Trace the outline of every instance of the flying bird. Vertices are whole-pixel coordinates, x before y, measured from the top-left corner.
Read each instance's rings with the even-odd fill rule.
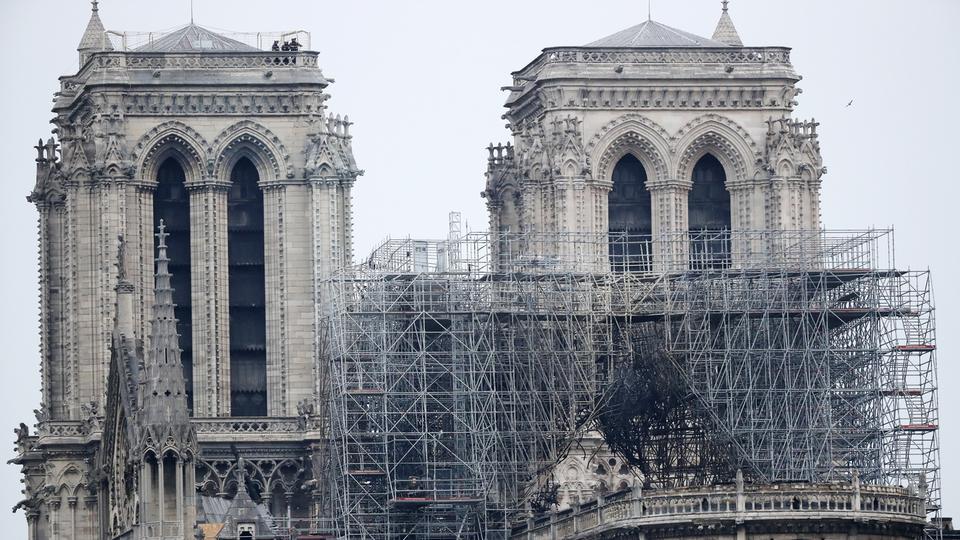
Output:
[[[854,102],[854,100],[850,100],[846,106],[844,107],[847,108],[848,108],[852,106]]]

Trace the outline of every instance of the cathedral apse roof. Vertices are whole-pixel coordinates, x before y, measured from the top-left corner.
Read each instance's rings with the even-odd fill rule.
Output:
[[[597,48],[634,48],[657,47],[727,47],[731,45],[674,28],[652,20],[648,20],[641,23],[588,44],[584,47]]]
[[[184,27],[166,34],[155,40],[136,49],[137,52],[260,52],[257,48],[219,34],[195,24],[191,23]]]

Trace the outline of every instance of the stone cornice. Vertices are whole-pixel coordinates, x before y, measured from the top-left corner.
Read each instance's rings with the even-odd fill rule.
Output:
[[[764,66],[768,64],[790,66],[790,47],[746,47],[716,48],[656,48],[652,47],[636,48],[557,47],[546,48],[533,62],[513,74],[517,86],[523,83],[547,65],[561,63],[593,64],[600,63],[625,64],[717,64],[726,65],[735,64]]]
[[[72,107],[77,100],[94,87],[122,87],[126,89],[149,87],[169,87],[210,86],[209,71],[231,71],[229,83],[219,82],[218,86],[236,88],[255,86],[261,90],[264,86],[316,88],[323,89],[332,82],[324,77],[318,66],[317,53],[309,51],[287,52],[228,52],[172,53],[118,52],[95,52],[76,75],[60,77],[61,87],[56,100],[55,111]],[[170,73],[176,73],[177,77],[170,77]],[[240,112],[236,114],[252,114]]]

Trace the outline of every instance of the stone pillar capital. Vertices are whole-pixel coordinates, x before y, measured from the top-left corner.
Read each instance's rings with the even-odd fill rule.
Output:
[[[689,180],[671,179],[659,179],[655,180],[648,180],[646,184],[648,190],[652,192],[657,191],[682,190],[689,191],[693,187],[693,182]]]
[[[212,177],[205,177],[198,180],[192,180],[185,183],[185,186],[188,191],[228,191],[231,185],[231,182]]]

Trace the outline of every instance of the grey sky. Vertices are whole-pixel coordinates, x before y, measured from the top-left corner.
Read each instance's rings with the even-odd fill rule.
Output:
[[[331,111],[351,116],[357,161],[366,172],[355,188],[356,249],[361,256],[386,235],[444,236],[448,211],[460,210],[473,230],[487,228],[482,198],[487,143],[506,140],[500,87],[510,83],[509,73],[526,65],[544,46],[584,44],[646,19],[647,3],[639,0],[460,1],[340,0],[307,1],[196,0],[196,22],[210,27],[240,31],[309,30],[325,74],[337,81],[329,89]],[[746,45],[783,45],[793,47],[793,65],[804,77],[797,116],[819,120],[823,154],[829,170],[823,184],[823,219],[828,228],[896,227],[898,266],[932,269],[937,296],[945,514],[960,516],[960,465],[951,457],[960,451],[958,364],[952,360],[960,349],[960,274],[957,167],[960,112],[955,101],[960,84],[956,28],[960,20],[960,2],[953,0],[802,0],[732,0],[731,14]],[[21,421],[31,424],[39,399],[36,263],[36,213],[24,198],[33,185],[36,139],[50,136],[51,99],[59,76],[77,71],[76,47],[90,13],[85,0],[0,0],[0,97],[0,158],[4,164],[4,194],[0,203],[2,312],[3,342],[0,431],[13,441],[12,429]],[[100,14],[108,30],[163,30],[189,21],[189,0],[102,0]],[[709,38],[720,13],[720,0],[654,0],[653,19]],[[25,519],[5,511],[19,501],[18,469],[0,466],[0,528],[5,538],[25,538]],[[12,458],[11,443],[1,455]]]

